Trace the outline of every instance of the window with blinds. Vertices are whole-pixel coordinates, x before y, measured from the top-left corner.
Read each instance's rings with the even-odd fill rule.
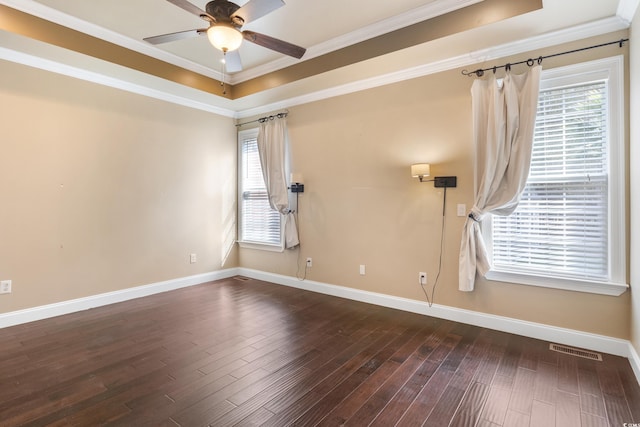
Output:
[[[493,263],[496,268],[518,269],[527,272],[541,271],[558,275],[587,279],[608,280],[608,240],[607,81],[598,82],[542,91],[539,97],[530,174],[518,208],[513,214],[507,217],[494,216],[493,221]]]
[[[239,139],[240,151],[239,180],[239,235],[240,242],[267,245],[281,246],[281,214],[270,207],[261,168],[257,144],[257,131],[241,132]]]
[[[625,186],[623,64],[621,56],[599,60],[543,71],[534,138],[530,172],[523,195],[515,212],[506,217],[494,215],[483,222],[483,232],[492,263],[492,270],[486,275],[487,279],[619,296],[626,288],[626,233]]]

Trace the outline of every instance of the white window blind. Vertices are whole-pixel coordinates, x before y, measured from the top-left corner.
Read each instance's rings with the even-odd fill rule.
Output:
[[[610,281],[609,246],[608,109],[608,91],[606,79],[587,83],[544,90],[540,92],[530,174],[518,208],[513,214],[507,217],[493,216],[493,264],[495,269],[548,276],[557,276],[583,280]]]
[[[240,206],[240,242],[272,245],[281,245],[281,214],[270,207],[261,168],[257,144],[257,138],[255,133],[240,136],[240,180],[239,184]]]

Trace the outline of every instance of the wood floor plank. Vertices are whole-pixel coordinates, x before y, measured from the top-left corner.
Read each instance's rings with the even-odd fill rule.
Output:
[[[609,427],[609,424],[606,418],[593,415],[586,413],[582,413],[581,418],[581,427]]]
[[[489,423],[499,425],[503,424],[507,413],[509,401],[511,394],[511,388],[507,388],[495,385],[491,385],[481,416],[481,420],[484,420]]]
[[[497,369],[505,351],[508,336],[507,334],[486,330],[486,334],[489,340],[489,346],[482,358],[482,360],[474,377],[474,381],[489,385],[493,384]]]
[[[399,419],[404,412],[405,403],[396,403],[402,399],[396,399],[395,405],[388,406],[391,401],[426,360],[420,355],[425,353],[417,349],[427,347],[433,349],[443,340],[454,326],[452,322],[443,322],[436,329],[431,325],[413,338],[393,355],[390,360],[400,365],[393,375],[389,377],[357,411],[348,418],[348,424],[355,425],[368,425],[385,410],[390,414],[394,412],[398,415],[384,415],[382,418]],[[378,422],[385,422],[381,418]],[[428,362],[433,365],[437,363]]]
[[[221,416],[210,420],[210,424],[217,427],[232,426],[240,423],[244,425],[246,419],[252,419],[255,417],[262,419],[262,423],[265,423],[276,414],[264,408],[265,403],[277,396],[287,392],[298,383],[306,378],[311,374],[310,370],[304,368],[300,368],[288,375],[284,376],[277,380],[268,387],[262,390],[234,408]]]
[[[530,415],[534,396],[534,388],[536,373],[528,369],[518,368],[516,375],[509,405],[509,409],[511,409],[525,414]]]
[[[563,391],[559,391],[557,395],[556,412],[556,426],[578,427],[581,423],[581,414],[579,398],[577,395]]]
[[[558,360],[558,389],[562,391],[576,395],[579,393],[578,376],[578,363],[577,358],[567,355],[561,355]]]
[[[558,370],[557,365],[544,362],[539,362],[536,373],[533,398],[544,403],[554,404],[556,400],[556,395],[558,387]]]
[[[520,413],[512,410],[508,410],[504,422],[503,427],[521,427],[530,425],[530,415]]]
[[[615,426],[640,421],[640,387],[627,359],[605,354],[600,362],[548,351],[548,343],[519,336],[250,279],[241,281],[231,278],[0,330],[0,423],[1,427],[70,426],[152,427],[317,425],[327,427],[342,425],[503,427],[508,426]]]
[[[366,356],[359,368],[352,373],[340,383],[321,398],[316,401],[301,417],[296,420],[296,423],[302,425],[311,425],[319,423],[330,411],[345,400],[355,390],[359,387],[396,351],[398,347],[393,345],[397,340],[394,334],[388,333],[376,343],[376,347],[370,352],[370,356]],[[386,345],[383,343],[387,341]]]
[[[349,397],[336,405],[327,413],[325,417],[319,424],[321,426],[332,426],[344,424],[352,414],[356,413],[390,376],[400,367],[400,363],[393,356],[397,357],[420,331],[416,328],[408,328],[404,333],[399,336],[379,354],[377,356],[382,362],[379,368],[374,371],[363,383],[356,387]]]
[[[353,343],[337,353],[325,353],[325,357],[319,358],[315,363],[308,366],[314,373],[295,387],[286,395],[280,396],[266,404],[265,408],[278,415],[277,419],[271,418],[275,425],[283,419],[287,419],[289,416],[297,418],[308,406],[308,402],[312,401],[308,396],[314,389],[316,393],[330,390],[337,380],[352,370],[363,358],[362,352],[368,348],[380,337],[381,333],[370,332],[361,337],[355,334],[347,335],[355,339]],[[323,361],[322,365],[318,366]]]
[[[476,337],[472,335],[462,335],[444,358],[429,358],[428,360],[433,362],[442,361],[434,373],[424,384],[418,383],[420,387],[415,398],[403,414],[399,424],[408,426],[419,424],[438,426],[451,419],[459,406],[470,380],[474,377],[473,372],[465,368],[465,361],[468,361],[467,355],[472,343]],[[443,390],[442,394],[433,392],[433,390]],[[479,365],[474,362],[469,365]],[[413,379],[407,384],[413,384]],[[480,390],[485,390],[484,386]]]
[[[443,324],[440,328],[436,329],[416,351],[415,356],[408,359],[402,365],[397,374],[381,388],[380,393],[376,393],[371,401],[374,406],[365,404],[348,422],[357,425],[363,425],[370,423],[374,426],[382,426],[394,424],[403,417],[405,413],[427,381],[432,378],[433,373],[439,368],[443,360],[459,341],[460,337],[449,333],[455,325]],[[450,380],[450,370],[443,370],[438,378],[443,388]],[[439,395],[442,389],[438,389],[438,385],[430,388]],[[379,401],[384,398],[384,402]]]
[[[556,410],[555,405],[537,400],[534,400],[532,404],[530,423],[530,427],[548,427],[556,425]]]
[[[479,420],[481,412],[488,396],[490,387],[486,384],[474,382],[466,392],[454,416],[449,425],[452,427],[460,427],[475,426]]]
[[[359,352],[343,363],[328,376],[319,383],[312,387],[310,391],[301,397],[296,403],[295,410],[289,410],[279,413],[270,419],[268,425],[277,425],[282,422],[282,418],[295,419],[298,424],[305,424],[298,419],[319,421],[326,413],[323,407],[327,402],[327,396],[344,381],[348,379],[373,357],[380,345],[384,346],[394,338],[390,334],[379,331],[372,333],[370,343]],[[340,399],[337,403],[340,401],[341,391],[335,399]],[[362,370],[366,373],[366,368]]]

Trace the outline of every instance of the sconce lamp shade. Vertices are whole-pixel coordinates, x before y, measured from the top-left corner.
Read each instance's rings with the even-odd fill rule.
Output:
[[[430,164],[424,163],[420,163],[418,164],[412,164],[411,167],[411,173],[412,177],[417,178],[419,178],[421,182],[422,181],[424,177],[428,177],[430,174]]]
[[[243,37],[242,33],[232,26],[221,24],[217,24],[210,27],[207,31],[207,35],[210,42],[214,47],[224,52],[231,51],[238,49],[242,43]]]
[[[290,173],[290,182],[293,183],[304,183],[303,176],[302,174],[298,173]]]

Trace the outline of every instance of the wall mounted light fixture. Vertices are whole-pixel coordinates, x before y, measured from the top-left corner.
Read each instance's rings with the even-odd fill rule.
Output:
[[[411,173],[412,177],[417,178],[422,182],[434,182],[434,187],[443,188],[453,188],[457,186],[457,177],[455,176],[434,177],[434,179],[427,180],[423,179],[430,176],[430,164],[426,163],[411,164]]]
[[[430,164],[426,163],[420,163],[416,164],[412,164],[411,167],[411,173],[412,177],[417,178],[419,178],[420,182],[423,182],[423,178],[429,176],[430,174]]]
[[[442,270],[442,257],[444,244],[445,226],[445,212],[447,188],[453,188],[457,186],[457,177],[455,176],[434,177],[433,179],[426,180],[425,178],[430,176],[430,164],[426,163],[417,163],[411,165],[411,174],[413,178],[418,178],[420,182],[434,182],[434,187],[444,188],[443,192],[442,215],[442,220],[440,242],[440,253],[438,270],[435,281],[432,287],[430,296],[425,288],[421,277],[420,284],[425,296],[429,307],[431,307],[434,301],[435,290]]]

